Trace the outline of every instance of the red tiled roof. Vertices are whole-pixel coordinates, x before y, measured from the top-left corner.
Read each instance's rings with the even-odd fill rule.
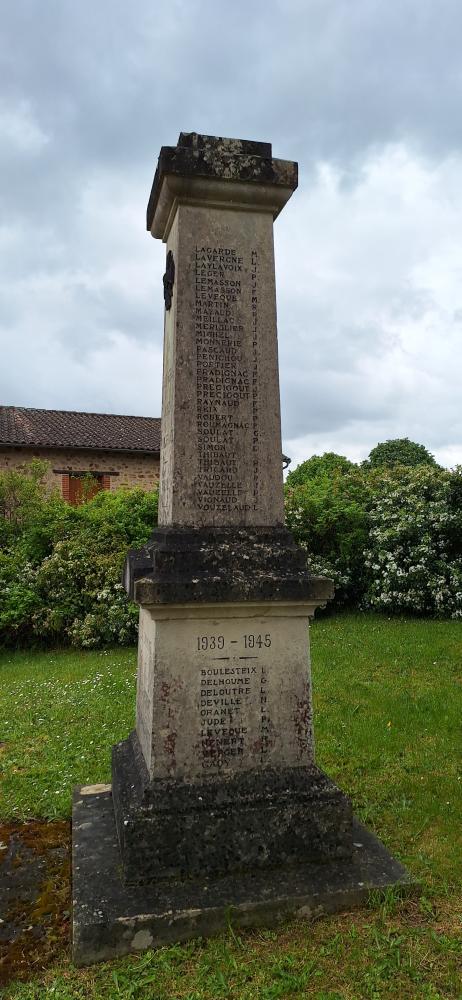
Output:
[[[80,449],[160,453],[160,418],[27,408],[8,406],[0,406],[0,446],[33,447],[62,447]]]

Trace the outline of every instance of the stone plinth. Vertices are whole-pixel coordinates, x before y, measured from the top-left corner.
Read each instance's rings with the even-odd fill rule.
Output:
[[[146,882],[163,877],[188,877],[202,872],[216,873],[351,856],[351,807],[345,796],[315,767],[308,648],[308,621],[314,605],[273,602],[259,604],[230,602],[226,604],[142,607],[140,614],[136,726],[133,736],[113,749],[113,793],[121,850],[127,882]]]
[[[391,857],[379,840],[357,821],[353,821],[351,858],[334,860],[327,864],[307,863],[273,869],[256,868],[251,872],[243,871],[217,877],[203,872],[199,878],[175,879],[159,879],[153,884],[129,885],[122,877],[122,862],[114,818],[114,811],[110,788],[90,786],[76,789],[73,811],[73,957],[76,964],[83,965],[198,937],[211,936],[232,928],[240,929],[276,926],[291,917],[307,920],[366,904],[372,891],[383,894],[390,885],[404,893],[415,892],[415,888],[403,866]]]
[[[308,650],[308,617],[311,606],[268,602],[260,605],[249,603],[209,604],[142,608],[140,613],[138,661],[136,732],[149,776],[152,780],[172,778],[190,783],[201,782],[209,776],[227,776],[249,770],[276,767],[290,768],[311,764],[314,758]]]
[[[221,528],[195,529],[168,526],[155,529],[149,543],[140,550],[130,550],[127,556],[124,577],[125,587],[131,598],[142,606],[152,606],[164,604],[189,603],[259,602],[266,601],[304,602],[310,605],[312,614],[316,607],[327,602],[333,595],[332,582],[324,578],[314,577],[308,572],[306,553],[296,545],[289,531],[281,527]]]

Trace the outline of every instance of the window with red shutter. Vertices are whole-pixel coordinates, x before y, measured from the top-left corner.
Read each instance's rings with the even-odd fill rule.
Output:
[[[67,475],[63,475],[63,497],[71,504],[75,506],[80,504],[87,500],[91,499],[95,494],[101,490],[110,488],[109,476],[101,474],[71,472]]]

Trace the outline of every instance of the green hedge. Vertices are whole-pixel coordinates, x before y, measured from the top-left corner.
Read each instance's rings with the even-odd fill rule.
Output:
[[[462,617],[462,468],[447,470],[428,462],[413,466],[396,464],[349,466],[333,462],[331,454],[305,463],[288,478],[285,488],[286,520],[298,542],[305,548],[312,571],[330,576],[336,584],[335,603],[361,607],[370,607],[394,613],[412,613],[443,617]]]
[[[367,462],[357,466],[338,455],[314,456],[289,475],[285,488],[286,522],[300,545],[305,549],[312,572],[331,576],[336,586],[335,603],[359,607],[372,607],[389,612],[462,617],[462,469],[444,470],[435,464],[374,466]],[[0,645],[73,645],[80,647],[133,643],[136,639],[138,611],[128,600],[120,581],[126,550],[146,543],[157,521],[157,493],[134,489],[100,493],[77,508],[69,506],[58,494],[47,495],[44,488],[45,465],[35,462],[23,471],[0,474]]]
[[[9,472],[0,476],[0,600],[0,642],[4,645],[32,643],[41,644],[72,644],[83,648],[114,643],[132,643],[136,638],[138,609],[128,601],[120,581],[127,548],[141,546],[149,537],[157,521],[157,493],[131,489],[114,492],[102,491],[79,507],[72,507],[56,494],[47,497],[43,481],[45,469],[42,463],[35,463],[23,472]]]

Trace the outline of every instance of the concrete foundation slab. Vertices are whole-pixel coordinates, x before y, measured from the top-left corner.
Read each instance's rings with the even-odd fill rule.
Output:
[[[122,879],[122,869],[110,786],[87,786],[75,789],[73,810],[73,959],[76,965],[84,965],[201,936],[217,934],[229,927],[244,928],[275,925],[290,917],[311,918],[356,907],[366,902],[371,890],[384,890],[391,885],[409,893],[417,889],[404,867],[392,857],[380,841],[355,819],[353,832],[354,850],[352,859],[324,864],[314,864],[242,874],[182,881],[162,880],[147,886],[126,886]]]

